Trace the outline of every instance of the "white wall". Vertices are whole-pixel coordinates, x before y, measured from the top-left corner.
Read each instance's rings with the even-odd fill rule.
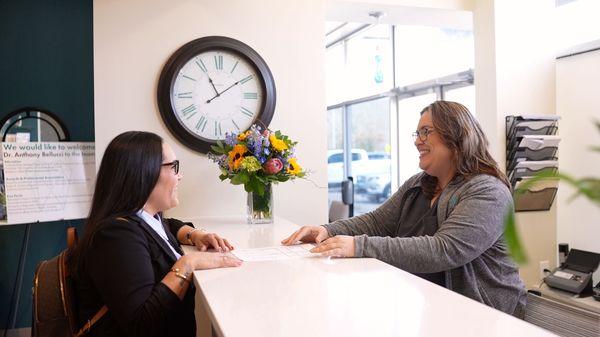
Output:
[[[559,170],[576,178],[591,177],[600,178],[600,153],[590,151],[590,146],[600,146],[600,130],[593,125],[594,120],[600,122],[600,98],[598,87],[600,80],[600,50],[557,60],[556,65],[556,109],[561,118],[559,125],[559,132],[562,138],[559,148]],[[561,182],[557,198],[558,208],[558,242],[568,243],[570,247],[600,253],[600,207],[582,197],[569,201],[575,191],[570,185]],[[597,283],[600,276],[600,270],[594,276]]]
[[[600,146],[600,132],[592,125],[592,120],[600,120],[600,99],[597,88],[600,75],[598,68],[600,61],[600,51],[556,60],[556,109],[561,118],[559,125],[559,132],[563,137],[560,147],[559,158],[560,170],[577,178],[589,176],[598,178],[600,174],[600,154],[589,151],[588,146]],[[568,185],[561,182],[557,199],[558,210],[557,215],[557,241],[568,243],[571,247],[600,253],[600,208],[582,197],[569,201],[575,191]],[[580,49],[581,44],[600,46],[600,23],[597,19],[597,14],[600,10],[600,2],[596,0],[579,0],[557,8],[556,41],[559,54],[564,54],[564,50]],[[593,275],[596,282],[600,279],[600,269]]]
[[[551,33],[553,22],[554,0],[480,0],[475,1],[474,18],[476,107],[477,116],[490,141],[492,154],[503,168],[505,165],[505,116],[525,114],[555,114],[555,91],[554,46]],[[517,213],[518,229],[529,258],[529,264],[521,266],[521,275],[529,287],[539,281],[539,261],[548,260],[552,263],[556,254],[556,202],[550,211]]]
[[[275,187],[275,214],[302,224],[324,224],[327,218],[326,127],[324,76],[324,40],[325,6],[322,0],[279,1],[275,0],[229,0],[211,1],[171,0],[103,0],[94,2],[95,129],[98,163],[108,142],[116,135],[127,130],[144,130],[158,133],[172,146],[182,163],[183,179],[179,188],[180,206],[169,212],[170,216],[184,218],[202,215],[241,214],[245,212],[245,193],[242,187],[219,181],[217,165],[204,156],[187,149],[173,138],[161,120],[156,103],[156,88],[160,70],[170,55],[184,43],[203,36],[222,35],[238,39],[252,46],[266,61],[274,75],[277,88],[277,105],[271,128],[280,129],[298,142],[297,154],[301,165],[312,172],[309,178],[316,182],[304,181],[288,182]]]
[[[598,13],[600,13],[600,1],[596,0],[577,0],[556,8],[555,18],[556,22],[553,32],[553,38],[559,51],[583,43],[600,39],[600,22],[598,19]]]

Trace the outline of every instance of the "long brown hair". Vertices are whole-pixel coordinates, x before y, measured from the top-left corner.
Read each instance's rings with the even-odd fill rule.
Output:
[[[495,177],[499,179],[510,189],[510,185],[506,176],[499,168],[497,162],[493,159],[488,150],[489,143],[480,125],[465,106],[459,103],[447,101],[436,101],[423,109],[420,114],[422,115],[427,112],[431,112],[433,126],[443,142],[455,155],[456,175],[469,179],[478,174],[487,174]],[[426,195],[431,197],[435,194],[437,186],[437,178],[430,176],[426,174],[422,180],[423,191]]]

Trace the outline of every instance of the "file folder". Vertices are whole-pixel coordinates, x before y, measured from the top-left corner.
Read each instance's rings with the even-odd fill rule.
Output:
[[[515,211],[544,211],[550,209],[556,195],[559,181],[558,178],[547,178],[536,182],[523,191],[519,188],[533,177],[525,177],[518,182],[517,183],[513,197],[515,205]]]
[[[545,171],[557,172],[558,168],[558,159],[557,154],[560,137],[555,135],[557,131],[557,122],[560,116],[538,115],[525,115],[521,116],[506,116],[506,169],[507,175],[515,191],[533,176]],[[515,211],[533,211],[550,209],[556,194],[558,185],[558,180],[551,182],[544,182],[538,181],[523,192],[514,194]]]

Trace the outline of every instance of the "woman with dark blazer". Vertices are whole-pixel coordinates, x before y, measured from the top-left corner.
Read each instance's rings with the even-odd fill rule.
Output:
[[[234,248],[224,239],[213,233],[208,233],[194,228],[192,224],[162,217],[162,212],[178,205],[177,186],[182,176],[179,171],[179,163],[172,149],[156,134],[145,132],[132,131],[123,133],[112,140],[105,151],[97,177],[90,213],[85,225],[83,236],[70,261],[75,277],[76,297],[78,301],[78,317],[81,327],[105,305],[108,311],[92,328],[88,336],[195,336],[194,289],[191,279],[193,270],[239,266],[242,262],[227,253]],[[194,244],[199,251],[184,255],[179,244]],[[205,252],[211,248],[217,252]]]

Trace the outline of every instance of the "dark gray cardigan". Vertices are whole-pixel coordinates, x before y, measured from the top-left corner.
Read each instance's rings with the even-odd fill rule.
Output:
[[[438,230],[433,236],[405,237],[396,237],[399,228],[404,225],[399,220],[404,208],[411,204],[407,199],[415,196],[414,190],[421,187],[421,178],[425,173],[420,173],[407,180],[400,189],[383,204],[372,212],[348,219],[336,221],[325,226],[330,235],[355,235],[355,257],[370,257],[375,258],[412,273],[430,273],[444,271],[447,288],[502,311],[522,318],[526,297],[525,287],[519,276],[517,267],[508,255],[507,247],[503,239],[504,219],[513,200],[509,189],[497,178],[482,174],[469,179],[457,177],[444,189],[439,197],[437,214]]]

